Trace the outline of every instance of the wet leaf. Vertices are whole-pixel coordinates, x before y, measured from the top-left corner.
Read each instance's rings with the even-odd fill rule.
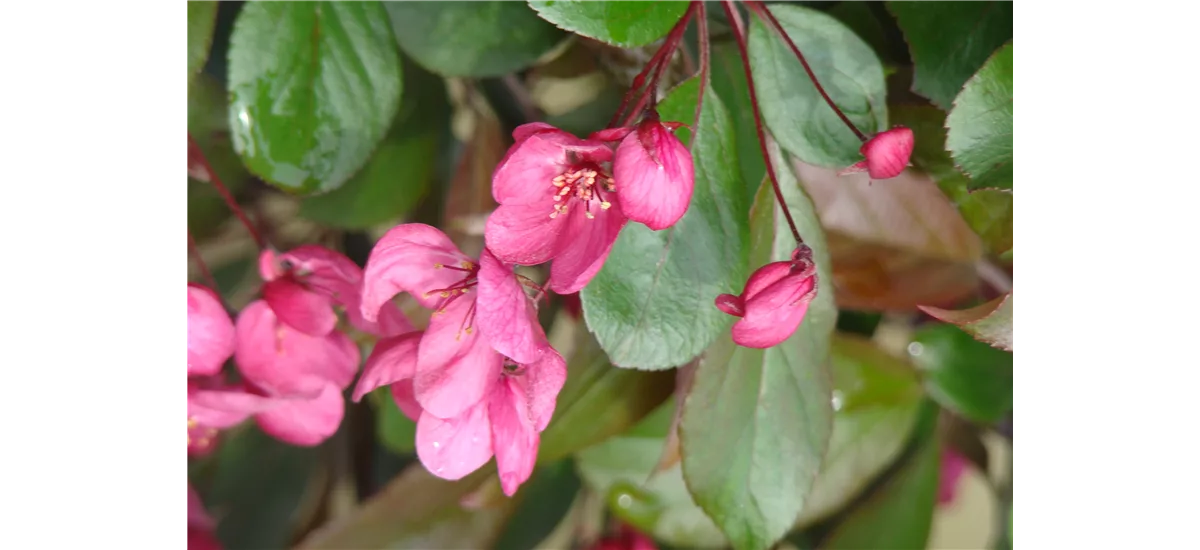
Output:
[[[241,10],[231,38],[228,88],[231,99],[229,118],[235,147],[250,171],[286,191],[303,194],[336,190],[364,165],[389,128],[399,104],[402,77],[399,58],[384,7],[378,2],[249,2]]]
[[[1013,351],[1012,319],[1013,309],[1013,294],[1009,293],[983,304],[964,310],[954,311],[922,305],[921,310],[942,321],[956,325],[980,341],[1009,352]]]
[[[1013,182],[1013,153],[1012,130],[1013,106],[1013,50],[1010,42],[993,54],[983,66],[967,83],[955,100],[946,122],[948,130],[946,146],[951,152],[956,163],[971,179],[967,187],[972,190],[993,188],[1011,191]]]
[[[190,84],[194,76],[202,70],[209,54],[216,20],[217,2],[213,1],[188,1],[188,80]]]
[[[784,41],[755,17],[750,27],[749,50],[754,78],[765,123],[783,148],[805,162],[819,166],[841,169],[862,160],[859,150],[862,144],[853,131],[849,129],[823,99],[794,54]],[[827,93],[858,129],[868,136],[887,128],[886,89],[882,65],[871,47],[835,18],[820,11],[793,5],[773,4],[771,11],[802,53]]]
[[[882,351],[866,338],[844,335],[835,335],[832,348],[834,425],[828,452],[797,523],[801,525],[808,525],[840,509],[865,489],[876,476],[899,457],[915,424],[922,391],[912,368],[903,361]]]
[[[978,285],[975,263],[982,255],[982,244],[954,206],[929,177],[911,170],[884,182],[871,183],[866,173],[838,177],[835,171],[795,162],[797,175],[815,203],[823,225],[828,234],[839,307],[866,310],[912,310],[919,304],[950,305],[972,293]]]
[[[529,5],[544,19],[565,30],[614,45],[628,48],[646,45],[666,35],[687,10],[688,6],[686,2],[656,0],[652,1],[597,1],[567,0],[543,1],[530,0]]]
[[[736,549],[767,549],[791,528],[805,501],[827,449],[832,428],[831,381],[827,363],[830,338],[836,322],[836,311],[829,288],[829,258],[814,207],[793,180],[778,148],[772,143],[773,156],[781,173],[781,186],[804,241],[811,247],[818,270],[818,290],[797,332],[780,345],[763,350],[736,346],[725,332],[704,354],[695,373],[692,389],[685,402],[680,437],[685,479],[694,499],[723,531]],[[768,182],[763,183],[751,214],[751,265],[788,259],[797,245],[776,205]]]
[[[401,48],[427,69],[442,75],[482,77],[503,75],[527,67],[558,44],[566,36],[560,30],[540,19],[528,6],[512,1],[478,1],[474,2],[389,2],[385,4],[397,40]]]
[[[971,420],[982,423],[996,423],[1013,408],[1013,355],[980,342],[953,325],[936,324],[922,329],[916,333],[909,350],[914,362],[925,374],[924,384],[929,394],[943,406]]]
[[[1013,4],[1008,1],[988,1],[984,2],[888,2],[887,7],[894,14],[908,44],[915,68],[912,90],[929,99],[943,109],[949,110],[964,84],[980,67],[996,49],[1013,37]]]
[[[700,125],[692,149],[695,166],[695,186],[691,203],[684,217],[672,227],[658,232],[636,223],[625,225],[602,269],[580,293],[588,329],[594,333],[615,366],[656,371],[676,367],[691,361],[732,324],[733,318],[717,309],[712,302],[721,293],[739,293],[746,277],[746,251],[748,227],[745,185],[738,170],[732,122],[719,97],[710,89],[705,93]],[[662,120],[692,123],[699,86],[696,78],[677,86],[658,107]],[[681,127],[676,134],[685,143],[689,142],[688,131]]]

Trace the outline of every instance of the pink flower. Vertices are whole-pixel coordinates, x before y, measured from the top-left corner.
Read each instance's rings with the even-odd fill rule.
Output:
[[[656,112],[652,112],[635,128],[610,129],[595,133],[590,137],[602,141],[620,141],[613,163],[614,180],[620,183],[620,201],[622,210],[629,219],[639,222],[656,231],[672,226],[684,215],[689,205],[694,186],[694,168],[691,153],[672,132],[683,124],[676,122],[661,123]]]
[[[967,460],[960,454],[952,449],[948,448],[943,451],[940,469],[938,492],[938,505],[946,505],[952,503],[955,498],[959,482],[967,467]]]
[[[741,318],[732,326],[732,338],[738,345],[755,348],[767,348],[778,344],[787,339],[798,328],[817,289],[817,277],[811,257],[811,249],[802,244],[793,254],[792,260],[769,263],[755,271],[750,277],[741,295],[737,296],[722,294],[716,298],[716,305],[721,311]]]
[[[189,483],[188,488],[188,550],[220,550],[222,546],[214,535],[215,523],[209,515],[198,495]]]
[[[537,265],[553,259],[548,287],[558,293],[570,293],[581,289],[600,269],[619,233],[627,220],[617,199],[619,186],[605,166],[612,160],[612,150],[602,142],[581,139],[544,123],[530,123],[519,127],[512,133],[516,142],[495,170],[492,185],[493,198],[501,205],[489,216],[485,229],[486,246],[502,261],[522,265]]]
[[[842,175],[867,171],[873,180],[880,180],[892,178],[898,176],[908,165],[914,146],[914,136],[912,130],[906,127],[901,126],[877,134],[860,147],[860,152],[866,159],[838,172]]]
[[[262,291],[263,298],[279,318],[292,328],[313,336],[326,336],[333,330],[337,322],[334,304],[343,306],[352,325],[365,332],[384,337],[397,335],[413,330],[413,326],[394,303],[383,309],[378,317],[369,323],[361,317],[359,300],[363,272],[353,261],[341,254],[317,245],[303,245],[280,255],[268,249],[260,254],[259,265],[260,273],[265,281]]]
[[[435,310],[419,346],[413,384],[416,397],[424,409],[441,418],[453,418],[485,398],[495,381],[491,374],[501,369],[504,355],[523,361],[533,361],[545,352],[537,337],[542,332],[536,321],[536,308],[521,288],[511,269],[485,250],[478,264],[463,254],[440,230],[424,224],[403,224],[392,229],[376,244],[368,261],[363,287],[362,314],[368,320],[398,292],[409,292],[423,305]]]
[[[206,376],[218,373],[234,351],[234,325],[216,293],[204,286],[188,283],[188,376]]]

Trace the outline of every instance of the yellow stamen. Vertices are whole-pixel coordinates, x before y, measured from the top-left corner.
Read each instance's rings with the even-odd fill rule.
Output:
[[[611,203],[607,201],[603,201],[600,203],[600,207],[602,210],[606,210],[610,208],[611,208]]]
[[[435,263],[434,265],[434,269],[440,269],[444,267],[443,264],[439,263]]]

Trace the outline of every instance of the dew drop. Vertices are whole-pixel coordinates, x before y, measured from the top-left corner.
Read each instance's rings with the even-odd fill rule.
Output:
[[[907,350],[910,355],[915,357],[920,356],[923,352],[923,345],[918,342],[913,342],[908,345]]]
[[[840,411],[843,405],[844,401],[844,397],[841,391],[835,389],[832,393],[832,406],[835,411]]]
[[[435,442],[432,443],[432,445],[435,449],[440,447],[440,443],[435,441]]]
[[[622,494],[618,497],[617,502],[618,506],[624,508],[628,508],[632,506],[633,502],[632,497],[628,494]]]

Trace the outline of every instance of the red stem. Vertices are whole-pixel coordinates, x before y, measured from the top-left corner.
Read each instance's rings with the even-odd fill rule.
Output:
[[[607,126],[611,128],[616,127],[631,99],[636,95],[646,81],[646,76],[655,70],[648,85],[642,91],[638,101],[622,126],[627,125],[639,114],[646,103],[649,95],[656,89],[658,81],[678,46],[690,20],[697,10],[697,6],[700,2],[693,1],[685,13],[672,29],[662,45],[639,74],[635,77],[632,85],[623,98],[621,103]]]
[[[778,202],[798,245],[804,242],[799,233],[783,195],[767,147],[765,133],[750,66],[743,23],[733,4],[732,0],[724,0],[722,4],[726,14],[731,23],[742,60],[746,78],[761,152],[765,161],[766,169]]]
[[[199,164],[204,170],[209,179],[228,206],[250,233],[260,249],[266,248],[266,243],[256,228],[244,213],[226,186],[221,182],[219,177],[213,169],[202,152],[193,139],[189,131],[188,138],[188,146],[189,168],[194,164]]]
[[[219,293],[216,281],[210,270],[209,270],[200,254],[194,239],[189,230],[188,233],[188,246],[189,252],[195,260],[203,278],[213,291]]]
[[[705,91],[709,84],[710,46],[708,32],[706,6],[702,0],[693,4],[697,9],[697,17],[700,57],[700,88],[696,106],[689,145],[689,150],[695,141],[695,136],[699,125]]]
[[[803,55],[790,37],[784,30],[779,22],[761,1],[753,0],[746,0],[746,4],[749,9],[771,25],[778,35],[781,36],[799,60],[817,90],[826,102],[849,129],[851,129],[862,142],[866,142],[869,138],[860,131],[837,106],[826,92]]]

